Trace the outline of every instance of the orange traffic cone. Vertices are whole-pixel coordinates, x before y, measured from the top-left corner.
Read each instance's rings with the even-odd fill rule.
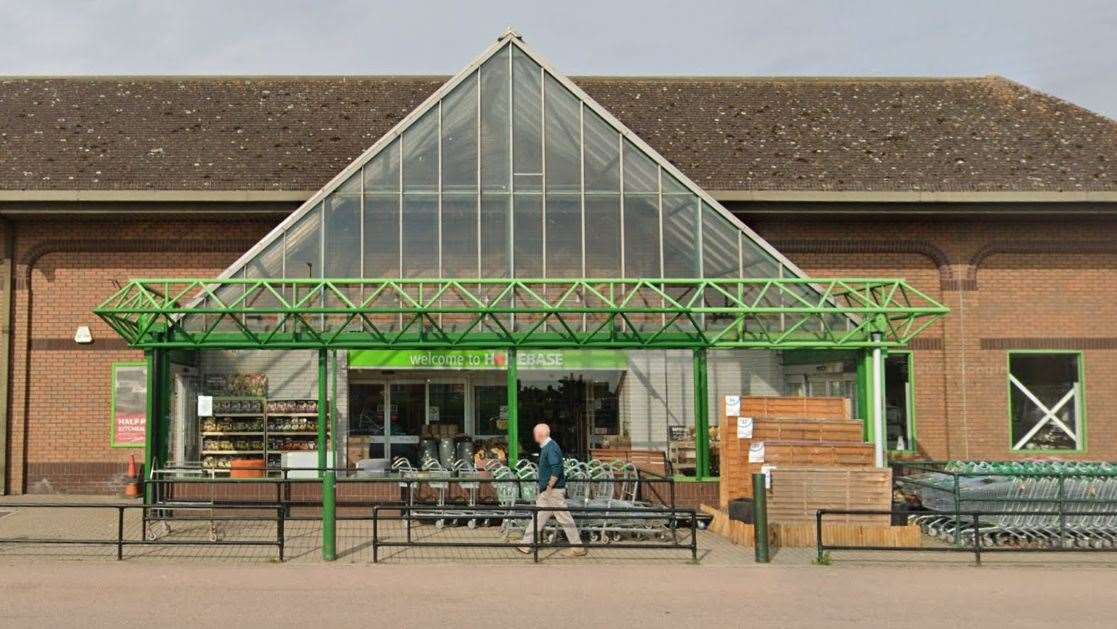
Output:
[[[137,466],[134,454],[130,454],[128,468],[127,472],[128,480],[125,486],[124,496],[134,498],[140,496],[140,487]]]

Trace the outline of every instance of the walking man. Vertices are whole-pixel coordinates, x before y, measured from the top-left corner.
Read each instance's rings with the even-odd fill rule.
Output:
[[[540,446],[538,473],[538,492],[536,503],[537,507],[554,508],[562,508],[562,510],[540,511],[537,520],[538,534],[540,537],[552,515],[562,526],[568,542],[572,544],[582,544],[573,516],[566,510],[565,483],[562,452],[558,444],[550,438],[550,430],[548,424],[540,423],[533,428],[534,441]],[[583,547],[575,547],[566,552],[566,556],[578,557],[587,555],[587,550]],[[522,544],[530,544],[534,534],[528,525],[522,540]],[[517,549],[524,554],[531,554],[530,547],[522,546]]]

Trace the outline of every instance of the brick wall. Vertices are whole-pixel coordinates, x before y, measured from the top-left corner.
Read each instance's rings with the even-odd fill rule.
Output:
[[[221,271],[274,225],[271,220],[247,221],[126,220],[114,221],[38,219],[11,223],[15,231],[12,360],[8,462],[8,490],[15,493],[26,490],[102,493],[114,490],[114,478],[122,471],[131,452],[142,458],[142,450],[109,448],[110,370],[113,362],[142,360],[142,353],[129,350],[108,327],[95,318],[91,310],[115,290],[114,282],[145,276],[211,276]],[[79,346],[72,339],[78,325],[89,325],[95,342]]]
[[[1117,460],[1117,390],[1112,386],[1117,369],[1117,247],[1110,236],[1117,231],[1117,219],[1077,217],[1065,220],[984,218],[975,210],[973,217],[873,220],[853,218],[779,217],[769,214],[750,214],[748,205],[734,207],[746,222],[809,273],[816,276],[899,276],[953,310],[949,316],[924,334],[914,351],[916,433],[920,452],[930,458],[1003,459],[1042,456],[1042,452],[1012,452],[1010,448],[1007,355],[1011,349],[1063,349],[1084,351],[1087,424],[1087,451],[1058,456],[1096,460]]]
[[[1117,318],[1117,250],[1110,235],[1117,232],[1117,220],[1080,218],[1072,220],[1001,220],[976,218],[863,220],[753,215],[741,205],[745,220],[812,275],[902,276],[953,311],[915,346],[916,427],[920,452],[932,458],[1012,458],[1009,442],[1006,356],[1010,348],[1067,348],[1084,350],[1088,448],[1081,458],[1117,460],[1117,425],[1111,417],[1117,407],[1117,332],[1110,327]],[[275,224],[272,218],[253,220],[14,220],[16,252],[8,470],[10,491],[48,487],[70,491],[108,491],[133,450],[108,448],[109,370],[114,361],[139,360],[143,355],[129,350],[92,316],[91,309],[114,290],[113,280],[158,275],[208,276],[218,273]],[[96,341],[81,347],[71,341],[77,325],[90,325]],[[690,386],[678,382],[679,413],[690,412]]]

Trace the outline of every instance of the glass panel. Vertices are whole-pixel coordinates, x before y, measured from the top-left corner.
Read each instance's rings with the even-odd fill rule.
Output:
[[[439,108],[435,107],[425,114],[404,132],[402,140],[403,154],[403,189],[405,193],[422,192],[437,192],[438,180],[438,154],[439,146],[437,133]]]
[[[504,435],[506,431],[507,411],[507,393],[505,384],[497,385],[474,385],[473,389],[474,395],[475,435]]]
[[[546,184],[548,192],[556,192],[579,193],[581,186],[580,112],[580,101],[548,74],[545,79],[546,169]]]
[[[350,383],[348,390],[349,426],[349,435],[383,436],[384,432],[385,408],[385,385],[381,383]]]
[[[1077,398],[1079,366],[1077,354],[1024,354],[1010,354],[1011,419],[1013,448],[1027,450],[1072,450],[1078,448],[1078,421],[1080,402]]]
[[[364,169],[365,182],[364,233],[364,278],[400,278],[400,235],[399,158],[400,142],[398,139],[369,162]]]
[[[619,151],[619,135],[615,130],[596,114],[587,109],[584,111],[585,167],[586,192],[616,192],[620,190]]]
[[[585,242],[586,276],[594,278],[610,278],[621,277],[620,245],[621,236],[620,213],[620,196],[616,194],[597,194],[591,195],[587,193],[585,201]]]
[[[269,278],[283,278],[283,240],[281,236],[253,258],[245,267],[245,275],[246,279]]]
[[[624,145],[624,211],[625,277],[648,278],[661,276],[660,267],[659,229],[658,168],[654,162],[627,140]]]
[[[320,240],[321,204],[305,215],[286,232],[285,276],[290,279],[317,278],[321,277]]]
[[[283,239],[282,235],[250,261],[244,269],[246,279],[271,278],[283,278]],[[245,315],[245,323],[251,330],[264,331],[274,329],[277,325],[282,315],[274,314],[266,315]],[[267,308],[280,306],[279,301],[266,290],[258,290],[253,292],[245,301],[246,307]]]
[[[398,194],[386,195],[379,193],[366,194],[365,205],[365,226],[364,245],[365,249],[364,278],[400,278],[400,198]]]
[[[379,153],[365,165],[364,170],[365,181],[364,185],[366,193],[377,192],[398,192],[400,188],[399,175],[399,160],[400,140],[396,139]]]
[[[703,276],[709,278],[728,278],[737,277],[739,272],[738,245],[738,229],[724,218],[712,207],[703,202],[702,211]]]
[[[404,195],[403,220],[403,276],[411,278],[433,278],[438,276],[438,234],[437,225],[438,197],[433,195],[412,195]]]
[[[539,278],[543,276],[543,264],[542,247],[543,243],[542,206],[542,196],[531,194],[516,194],[514,198],[515,206],[513,247],[514,245],[514,276],[521,278]]]
[[[513,83],[512,103],[513,107],[513,157],[514,191],[539,191],[542,186],[542,114],[541,69],[517,47],[512,47]]]
[[[481,219],[481,253],[482,277],[491,278],[509,277],[509,255],[511,248],[509,237],[509,195],[487,195],[482,196]]]
[[[624,211],[625,247],[625,276],[635,278],[660,278],[658,199],[657,195],[637,194],[626,194]]]
[[[582,276],[581,225],[581,197],[575,194],[547,194],[546,201],[547,276],[557,278],[578,278]]]
[[[693,278],[699,276],[698,240],[698,218],[699,199],[672,176],[663,172],[663,256],[664,276],[676,278]]]
[[[622,372],[604,371],[565,371],[551,370],[531,371],[525,370],[520,373],[518,415],[521,440],[525,441],[533,426],[538,423],[547,423],[551,428],[553,438],[560,444],[567,456],[582,459],[586,457],[590,448],[599,447],[607,437],[617,435],[620,431],[618,414],[620,385]],[[533,446],[528,452],[536,451]]]
[[[420,466],[419,455],[419,437],[426,422],[426,383],[394,383],[390,385],[388,458],[405,457],[416,467]]]
[[[909,415],[910,389],[911,383],[909,369],[911,354],[902,353],[887,356],[885,360],[885,395],[886,443],[889,448],[897,450],[915,450],[911,432],[911,419]]]
[[[464,432],[465,428],[464,424],[465,416],[464,406],[465,398],[465,383],[443,383],[431,382],[429,386],[428,424],[447,426],[455,426],[458,432]]]
[[[585,158],[584,168],[585,180],[585,235],[586,275],[592,277],[619,277],[621,273],[620,244],[621,238],[620,209],[620,163],[619,134],[596,114],[586,109],[583,116],[584,124]]]
[[[483,189],[487,191],[509,191],[510,141],[509,65],[509,45],[485,62],[480,69],[481,93],[481,173]]]
[[[448,195],[443,195],[442,220],[442,255],[443,277],[476,277],[478,273],[478,255],[477,242],[478,216],[476,195]]]
[[[360,187],[360,173],[353,176],[337,190],[328,196],[325,202],[325,276],[329,278],[359,278],[361,274],[360,252],[361,248],[360,214],[361,210]]]
[[[475,75],[470,75],[445,98],[442,105],[442,193],[463,192],[474,192],[477,188],[477,83]]]
[[[746,235],[741,238],[743,249],[743,268],[742,277],[749,278],[780,278],[780,264],[766,251],[762,249],[759,245]],[[794,274],[788,273],[784,276],[791,276]]]
[[[658,193],[659,189],[658,178],[658,168],[651,158],[626,139],[624,143],[624,189],[626,193],[632,192],[639,193]]]

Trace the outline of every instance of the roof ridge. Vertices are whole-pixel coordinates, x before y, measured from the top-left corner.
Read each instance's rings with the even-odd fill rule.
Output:
[[[820,82],[941,82],[948,81],[971,82],[984,82],[997,79],[1009,80],[997,75],[976,76],[888,75],[877,76],[869,75],[750,75],[632,75],[620,74],[616,75],[569,75],[571,79],[588,80],[715,80],[764,82],[775,81]],[[68,81],[101,80],[138,80],[161,81],[192,80],[341,80],[350,79],[403,80],[446,80],[453,75],[423,74],[294,74],[256,75],[219,74],[207,75],[186,74],[178,75],[113,74],[95,75],[0,75],[0,81],[31,80],[64,80]]]

